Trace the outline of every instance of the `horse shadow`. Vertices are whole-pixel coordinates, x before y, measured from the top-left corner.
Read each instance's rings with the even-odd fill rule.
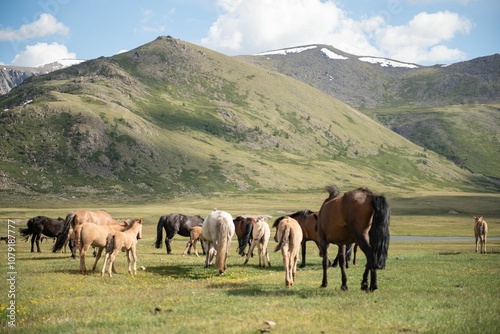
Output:
[[[299,287],[285,288],[284,284],[281,280],[277,282],[275,287],[262,287],[238,283],[215,283],[207,287],[209,288],[220,289],[225,289],[228,296],[268,298],[277,297],[298,297],[302,299],[306,299],[317,296],[327,297],[332,297],[340,292],[333,291],[326,291],[318,287],[316,288],[301,288]]]
[[[186,279],[186,278],[195,280],[206,279],[214,276],[214,272],[207,270],[209,268],[203,268],[203,265],[196,266],[191,264],[170,264],[166,265],[151,267],[148,268],[148,272],[158,275],[167,276],[174,278],[182,279]]]

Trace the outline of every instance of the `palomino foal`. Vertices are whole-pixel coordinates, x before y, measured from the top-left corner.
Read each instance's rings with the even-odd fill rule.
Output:
[[[299,255],[303,234],[302,230],[298,222],[294,219],[287,216],[279,222],[274,240],[279,243],[275,249],[276,252],[281,249],[282,253],[285,270],[285,283],[286,287],[292,287],[294,284],[296,273],[297,264],[299,260]]]
[[[259,217],[255,223],[252,230],[252,242],[246,257],[244,264],[245,265],[247,264],[252,253],[256,245],[258,245],[259,261],[259,267],[266,267],[266,260],[268,266],[271,267],[268,250],[268,244],[270,236],[270,228],[267,222],[267,218],[263,217]]]
[[[475,251],[477,254],[478,250],[478,241],[480,242],[481,248],[481,253],[486,253],[486,241],[488,230],[488,226],[486,222],[485,220],[484,222],[483,216],[476,216],[474,217],[475,221],[475,225],[474,229],[475,235],[475,244],[476,246]]]

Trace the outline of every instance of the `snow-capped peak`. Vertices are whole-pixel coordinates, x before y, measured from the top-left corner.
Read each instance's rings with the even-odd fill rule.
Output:
[[[391,60],[383,58],[371,57],[358,57],[359,60],[364,62],[368,62],[374,64],[380,64],[380,66],[385,67],[390,67],[388,66],[397,67],[414,68],[418,68],[418,66],[414,64],[404,63]]]

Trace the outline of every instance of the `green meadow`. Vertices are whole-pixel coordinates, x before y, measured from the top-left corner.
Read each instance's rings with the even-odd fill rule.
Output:
[[[308,242],[307,267],[298,269],[295,287],[285,288],[281,253],[274,252],[275,242],[270,240],[271,268],[258,268],[256,256],[243,266],[244,259],[236,254],[237,239],[233,238],[228,259],[228,270],[219,277],[215,268],[204,268],[204,256],[181,255],[188,238],[176,235],[172,241],[173,254],[167,256],[164,245],[160,250],[154,247],[158,216],[172,212],[206,215],[215,207],[233,214],[268,214],[272,216],[269,222],[281,215],[306,208],[318,210],[325,194],[302,194],[296,193],[237,196],[222,195],[211,198],[174,199],[160,203],[99,203],[70,201],[49,203],[27,202],[16,207],[3,203],[0,209],[0,235],[7,235],[8,219],[15,219],[11,226],[24,229],[28,218],[40,214],[57,217],[79,208],[97,209],[104,208],[117,218],[142,217],[146,224],[138,247],[138,272],[136,276],[128,275],[126,256],[121,252],[116,261],[117,274],[112,278],[100,276],[102,258],[98,265],[98,273],[79,274],[79,261],[71,259],[69,254],[51,252],[52,240],[41,243],[42,253],[30,253],[30,244],[18,237],[15,244],[15,281],[9,281],[8,244],[0,243],[1,263],[0,325],[4,333],[112,333],[129,332],[152,333],[406,333],[498,333],[500,326],[500,239],[500,196],[492,194],[413,194],[409,196],[388,196],[392,211],[391,236],[454,236],[471,237],[466,241],[418,242],[391,240],[386,270],[378,271],[379,289],[371,294],[359,290],[365,259],[358,251],[358,264],[347,269],[349,291],[340,291],[340,269],[329,268],[329,287],[320,288],[322,275],[321,260],[314,242]],[[473,214],[483,214],[490,227],[487,255],[474,253]],[[9,328],[10,302],[15,300],[15,327]],[[88,270],[93,265],[94,257],[88,256],[86,263]],[[336,252],[336,246],[330,245],[331,258]]]

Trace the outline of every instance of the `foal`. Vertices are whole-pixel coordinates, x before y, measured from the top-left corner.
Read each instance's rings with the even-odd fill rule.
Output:
[[[474,229],[475,235],[475,241],[476,247],[475,251],[477,254],[478,250],[478,242],[479,240],[481,246],[481,250],[480,253],[486,253],[486,240],[488,231],[488,227],[487,222],[483,220],[483,216],[476,216],[474,217],[475,221],[475,225]]]
[[[256,245],[258,245],[259,261],[259,267],[266,267],[266,260],[269,267],[271,266],[268,250],[268,244],[270,236],[270,230],[269,226],[267,222],[267,218],[261,217],[255,222],[253,227],[252,234],[253,239],[245,260],[244,265],[248,263],[250,257]]]
[[[103,267],[101,272],[101,276],[104,276],[107,261],[109,258],[109,269],[108,271],[109,277],[112,277],[112,270],[116,256],[121,250],[126,251],[128,263],[128,273],[135,275],[137,270],[137,257],[136,248],[138,240],[142,238],[142,219],[134,220],[134,221],[121,232],[112,233],[107,236],[106,241],[106,255],[104,261]],[[132,269],[132,260],[133,262],[133,272]]]
[[[303,234],[302,230],[298,222],[294,219],[287,216],[280,221],[274,239],[278,244],[275,249],[275,252],[281,249],[285,268],[285,283],[286,287],[292,287],[295,280],[297,264],[299,260],[299,255]]]
[[[187,253],[190,247],[193,246],[195,253],[196,256],[199,257],[199,255],[196,248],[196,244],[199,239],[202,246],[202,250],[204,247],[204,242],[205,240],[202,235],[202,227],[200,226],[195,226],[190,228],[190,240],[187,242],[186,247],[183,253],[183,257]]]

